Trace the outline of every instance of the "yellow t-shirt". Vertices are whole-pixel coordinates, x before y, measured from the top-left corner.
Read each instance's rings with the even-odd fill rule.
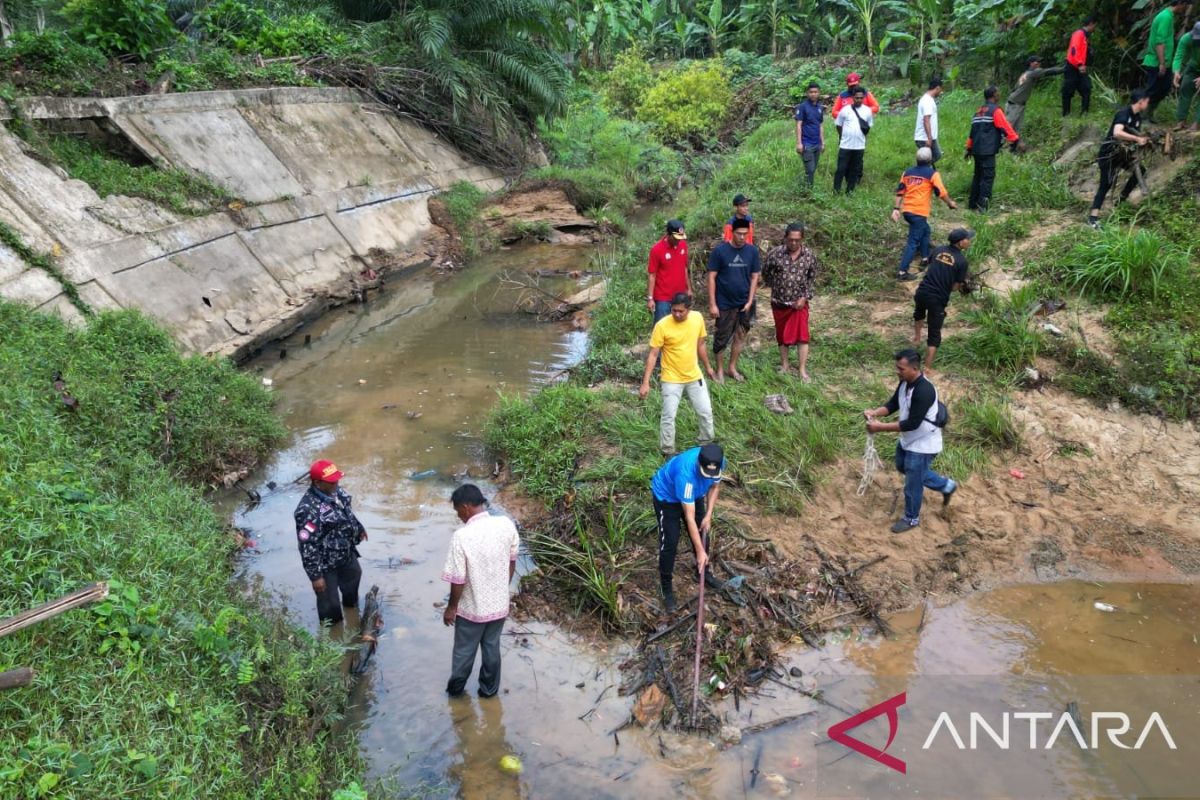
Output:
[[[650,343],[652,348],[660,348],[662,352],[662,368],[661,381],[668,383],[688,383],[702,379],[703,375],[698,362],[698,342],[708,336],[703,315],[693,309],[683,323],[677,322],[671,314],[665,317],[654,326]]]

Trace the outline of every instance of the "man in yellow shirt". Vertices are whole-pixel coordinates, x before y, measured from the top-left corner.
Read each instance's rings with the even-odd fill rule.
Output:
[[[712,441],[715,435],[711,403],[703,375],[714,376],[708,357],[706,345],[707,332],[703,315],[691,309],[692,297],[685,293],[677,293],[671,300],[671,313],[654,325],[639,395],[643,400],[649,394],[651,377],[661,352],[662,358],[661,389],[663,400],[660,423],[660,450],[666,456],[675,455],[675,418],[681,398],[685,394],[699,418],[699,443],[703,444]],[[705,373],[701,372],[699,363],[704,365]]]

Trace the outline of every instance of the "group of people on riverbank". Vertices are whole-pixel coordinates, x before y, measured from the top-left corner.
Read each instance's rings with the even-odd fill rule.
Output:
[[[686,530],[704,586],[719,590],[724,585],[709,566],[710,535],[727,455],[718,440],[709,382],[745,381],[738,364],[757,318],[759,286],[767,287],[781,372],[809,384],[811,304],[822,268],[801,221],[786,223],[779,244],[760,252],[749,197],[737,194],[720,242],[710,251],[703,283],[712,330],[712,360],[708,355],[709,321],[695,308],[686,225],[673,218],[649,253],[646,306],[653,322],[638,396],[649,397],[653,372],[660,369],[661,405],[658,448],[665,459],[649,486],[659,537],[658,569],[665,612],[677,611],[672,578],[679,541]],[[885,404],[862,411],[867,433],[898,433],[894,465],[904,476],[904,510],[890,530],[901,535],[919,526],[925,490],[938,492],[946,506],[960,485],[933,470],[949,414],[930,378],[951,297],[971,286],[967,256],[974,234],[964,227],[951,230],[945,244],[934,247],[930,220],[935,199],[956,210],[936,165],[942,157],[937,102],[944,89],[941,79],[932,79],[917,103],[913,130],[914,164],[898,177],[891,217],[909,228],[895,273],[897,281],[921,281],[913,294],[913,346],[925,336],[925,353],[907,347],[894,355],[897,386]],[[453,534],[442,576],[452,587],[442,620],[455,628],[447,693],[461,695],[480,651],[479,696],[492,697],[500,690],[500,643],[519,546],[517,528],[507,517],[491,514],[480,488],[468,483],[455,488],[449,503],[463,525]],[[343,473],[324,459],[310,468],[310,486],[294,512],[301,562],[313,588],[320,622],[340,623],[344,608],[357,606],[361,573],[357,547],[369,538],[340,482]],[[1148,144],[1140,125],[1173,88],[1178,90],[1177,125],[1200,129],[1200,104],[1190,110],[1200,83],[1200,23],[1176,38],[1175,19],[1191,2],[1175,2],[1155,15],[1145,58],[1146,83],[1115,116],[1099,151],[1100,184],[1087,219],[1094,226],[1109,191],[1121,143]],[[1068,116],[1077,93],[1082,113],[1088,112],[1091,90],[1089,38],[1098,26],[1093,16],[1071,35],[1063,65],[1043,69],[1040,57],[1032,56],[1001,109],[999,88],[989,86],[973,115],[964,155],[975,163],[967,208],[984,214],[991,204],[997,159],[1006,143],[1021,152],[1026,106],[1036,85],[1048,76],[1062,74],[1062,114]],[[827,114],[818,84],[812,83],[794,112],[796,145],[810,187],[826,145],[826,117],[832,119],[838,146],[833,191],[852,193],[862,182],[868,138],[882,107],[855,72],[850,74]],[[684,396],[698,417],[698,446],[676,452],[676,417]],[[1135,185],[1132,177],[1120,196],[1126,197]]]

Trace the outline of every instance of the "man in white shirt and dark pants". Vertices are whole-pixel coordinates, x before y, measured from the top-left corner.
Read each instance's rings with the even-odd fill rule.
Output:
[[[932,150],[934,163],[941,159],[942,152],[938,144],[938,113],[936,99],[943,92],[943,81],[939,78],[934,78],[929,82],[928,91],[918,100],[916,123],[914,137],[916,148],[928,147]]]
[[[892,533],[903,533],[919,526],[924,489],[928,488],[942,493],[944,507],[959,486],[955,481],[931,470],[932,461],[943,448],[942,427],[937,423],[945,424],[945,419],[939,419],[939,404],[936,388],[921,372],[921,358],[917,350],[907,349],[895,354],[896,372],[899,382],[896,390],[886,405],[864,411],[867,431],[873,433],[888,431],[898,432],[900,437],[896,448],[895,467],[905,475],[904,489],[905,507],[904,516],[891,526]],[[877,422],[875,417],[884,417],[899,411],[898,422]]]
[[[840,192],[844,179],[847,193],[852,192],[861,180],[862,176],[867,136],[873,123],[873,112],[863,104],[867,90],[860,85],[855,85],[852,90],[852,103],[844,106],[834,120],[839,136],[839,146],[837,166],[834,178],[834,192]]]
[[[453,534],[442,577],[451,584],[450,598],[443,616],[444,625],[455,627],[451,674],[446,690],[451,697],[461,695],[474,667],[476,651],[483,650],[479,677],[479,697],[493,697],[499,690],[501,663],[500,638],[509,607],[509,585],[514,574],[519,545],[519,536],[514,523],[507,517],[489,514],[486,501],[478,487],[472,484],[463,484],[452,493],[451,500],[454,510],[464,525]]]

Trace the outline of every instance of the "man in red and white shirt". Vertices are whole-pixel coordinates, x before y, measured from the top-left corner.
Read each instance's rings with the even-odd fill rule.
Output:
[[[688,246],[684,223],[674,219],[667,222],[665,236],[652,247],[649,254],[647,300],[648,309],[652,312],[654,324],[671,313],[672,298],[679,293],[690,294],[688,266]]]
[[[480,489],[472,484],[463,484],[452,493],[451,502],[456,513],[464,525],[453,533],[442,577],[451,584],[450,598],[443,616],[444,625],[455,627],[451,674],[446,690],[452,697],[461,695],[474,667],[476,651],[483,650],[479,677],[479,697],[491,697],[498,693],[501,667],[500,638],[509,609],[509,585],[514,574],[520,538],[514,524],[508,517],[491,515]]]

